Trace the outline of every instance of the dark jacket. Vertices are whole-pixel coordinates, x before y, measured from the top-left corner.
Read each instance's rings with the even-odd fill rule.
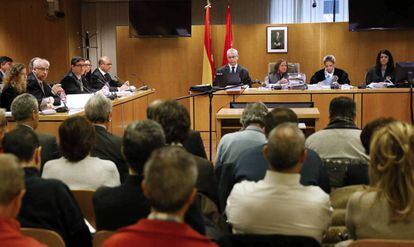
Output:
[[[214,85],[223,87],[229,85],[239,83],[250,85],[251,85],[252,82],[247,69],[238,64],[237,67],[235,74],[236,73],[237,80],[235,81],[234,75],[231,73],[231,69],[229,65],[228,64],[224,66],[223,66],[216,71],[215,82],[214,80]]]
[[[1,93],[0,98],[0,105],[1,107],[6,109],[6,111],[10,111],[12,101],[20,94],[15,90],[15,88],[10,85],[6,86]]]
[[[85,79],[81,77],[81,80],[78,80],[75,74],[71,71],[69,71],[64,77],[61,81],[62,88],[64,89],[66,94],[77,94],[88,93],[92,93],[92,91],[88,88],[88,84],[86,80]]]
[[[390,78],[389,80],[394,83],[396,83],[395,70],[390,73],[385,72],[384,76],[383,77],[381,71],[376,71],[376,67],[374,66],[367,72],[366,76],[365,81],[367,85],[371,83],[372,82],[385,82],[388,76]]]
[[[49,97],[53,97],[54,99],[54,105],[60,105],[60,97],[58,96],[53,94],[50,86],[46,85],[47,83],[48,82],[43,82],[41,87],[34,74],[30,73],[27,78],[27,92],[35,96],[40,106],[43,98]]]
[[[113,188],[107,187],[101,187],[94,193],[93,201],[97,227],[98,230],[116,230],[121,227],[130,225],[135,223],[139,220],[147,217],[150,212],[150,204],[147,198],[145,197],[141,188],[141,183],[144,178],[140,175],[128,175],[125,182],[121,185]],[[185,222],[191,226],[195,230],[202,234],[205,232],[203,220],[199,207],[193,203],[189,208],[185,216]]]
[[[110,160],[114,162],[117,167],[118,171],[120,175],[121,183],[125,182],[125,179],[128,174],[128,167],[126,163],[121,154],[122,138],[114,135],[108,132],[105,128],[101,126],[95,125],[95,132],[96,134],[95,143],[92,148],[91,152],[91,156],[100,158],[106,160]]]
[[[336,81],[340,84],[349,84],[350,82],[348,75],[344,70],[337,68],[335,68],[334,71],[334,75],[336,75],[338,77],[338,81]],[[323,81],[326,79],[325,76],[325,69],[322,69],[318,71],[311,77],[310,84],[316,84],[321,81]]]
[[[196,155],[202,158],[208,159],[207,158],[207,157],[204,146],[203,141],[200,135],[200,132],[198,131],[190,130],[188,135],[186,139],[183,143],[184,148],[189,152],[194,155]]]
[[[26,192],[23,198],[22,204],[18,218],[22,227],[29,227],[50,229],[57,232],[64,239],[66,246],[92,246],[92,239],[89,230],[84,221],[82,213],[71,192],[67,186],[59,180],[51,179],[44,179],[39,177],[39,173],[36,168],[24,168],[25,174],[25,178]]]
[[[89,85],[92,90],[95,91],[102,89],[102,87],[106,85],[109,87],[110,91],[118,91],[118,87],[122,86],[122,84],[118,81],[113,80],[109,73],[106,73],[104,77],[97,67],[93,72],[90,77]]]

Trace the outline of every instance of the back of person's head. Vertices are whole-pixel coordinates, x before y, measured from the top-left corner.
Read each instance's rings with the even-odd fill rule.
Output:
[[[29,128],[16,128],[6,133],[4,137],[2,142],[4,153],[10,153],[14,155],[18,158],[20,162],[30,162],[33,160],[35,152],[40,146],[39,140],[35,132]]]
[[[188,112],[185,107],[174,100],[167,100],[162,102],[154,109],[153,114],[153,119],[161,125],[164,131],[166,137],[166,141],[168,144],[173,143],[181,143],[187,138],[190,127],[190,117]]]
[[[165,136],[161,126],[156,122],[152,120],[144,120],[129,124],[124,133],[123,140],[123,148],[122,148],[124,156],[130,167],[134,171],[138,173],[142,173],[145,162],[148,160],[152,152],[156,149],[165,146]]]
[[[0,146],[2,141],[7,128],[7,122],[6,113],[5,109],[0,108]],[[0,147],[2,147],[1,145]]]
[[[369,174],[371,186],[377,189],[379,199],[384,199],[388,202],[391,213],[391,221],[405,220],[413,212],[414,198],[414,129],[411,124],[395,121],[381,128],[374,135],[370,147],[370,161]]]
[[[295,112],[289,108],[283,107],[279,107],[281,108],[275,108],[267,114],[264,118],[264,127],[265,135],[268,136],[271,131],[276,127],[281,124],[287,122],[295,123],[297,124],[298,122],[298,118]]]
[[[277,171],[281,171],[288,170],[295,167],[299,162],[303,156],[305,151],[305,137],[302,131],[298,127],[296,123],[282,123],[272,130],[269,135],[267,147],[267,151],[266,156],[270,164],[271,168]]]
[[[373,134],[381,128],[392,122],[396,121],[395,119],[391,118],[386,118],[382,117],[372,121],[365,125],[361,132],[360,137],[361,142],[365,149],[366,154],[369,155],[370,153],[370,144],[372,140]]]
[[[243,110],[241,118],[240,117],[240,122],[244,128],[245,128],[252,124],[259,124],[262,128],[264,125],[264,118],[268,112],[268,110],[266,106],[262,103],[251,103],[253,104],[248,104],[246,108]]]
[[[156,108],[157,107],[164,101],[159,99],[158,99],[156,100],[155,100],[148,104],[147,110],[146,115],[147,113],[147,119],[152,119],[153,121],[154,117],[154,112]]]
[[[71,61],[71,65],[74,66],[79,62],[81,61],[85,61],[85,59],[79,56],[76,56],[72,58]]]
[[[178,147],[168,146],[154,151],[145,166],[144,177],[144,185],[146,188],[148,198],[153,209],[159,212],[174,213],[180,210],[188,201],[190,196],[194,193],[197,176],[197,168],[194,158],[187,152],[183,149]]]
[[[102,123],[109,122],[110,118],[110,115],[112,111],[112,104],[111,100],[106,97],[102,94],[100,93],[96,93],[98,94],[93,95],[87,102],[85,106],[85,114],[88,120],[94,123]]]
[[[62,156],[71,162],[77,162],[84,159],[90,152],[95,141],[95,132],[94,128],[90,122],[85,117],[81,116],[77,116],[65,119],[59,127],[59,133],[60,145]]]
[[[10,154],[0,154],[0,206],[8,206],[16,197],[20,195],[25,188],[24,177],[24,172],[22,168],[18,163],[16,157]],[[9,215],[12,217],[16,217],[20,207],[20,203],[16,203],[14,211],[14,215]],[[6,215],[1,215],[4,217]]]
[[[32,119],[33,115],[34,114],[38,114],[38,102],[36,98],[32,95],[28,93],[24,93],[16,97],[13,101],[11,105],[11,110],[14,120],[18,122],[23,121],[30,119]]]
[[[341,96],[333,99],[330,103],[329,109],[330,119],[339,118],[343,118],[354,119],[356,115],[356,105],[354,101],[351,98],[343,96]]]

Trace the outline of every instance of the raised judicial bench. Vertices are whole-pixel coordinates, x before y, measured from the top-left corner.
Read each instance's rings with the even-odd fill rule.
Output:
[[[112,118],[110,125],[109,131],[116,135],[122,136],[125,128],[128,124],[134,121],[146,119],[146,109],[148,105],[148,101],[149,95],[153,94],[156,91],[153,89],[148,89],[150,90],[135,92],[131,95],[118,98],[112,101],[113,105]],[[61,123],[67,118],[78,115],[85,115],[83,110],[78,111],[69,113],[59,113],[51,115],[40,115],[39,120],[39,124],[37,131],[50,134],[58,137],[58,129]],[[15,123],[12,117],[8,117],[8,128],[11,129],[15,128]]]

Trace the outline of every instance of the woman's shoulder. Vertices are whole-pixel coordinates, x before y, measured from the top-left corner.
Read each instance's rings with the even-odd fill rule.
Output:
[[[93,162],[94,164],[98,165],[103,168],[107,170],[112,170],[114,167],[116,170],[116,166],[114,162],[109,160],[105,160],[97,157],[93,157],[89,156],[90,157],[85,158],[85,161],[89,162]]]

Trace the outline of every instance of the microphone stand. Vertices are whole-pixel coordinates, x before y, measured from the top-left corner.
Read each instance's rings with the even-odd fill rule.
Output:
[[[223,91],[229,89],[240,87],[246,85],[244,84],[238,84],[233,86],[225,87],[213,87],[209,90],[204,92],[193,94],[188,95],[176,98],[177,101],[184,99],[196,97],[203,95],[208,95],[209,97],[209,160],[212,161],[212,110],[212,103],[213,97],[215,92]]]

